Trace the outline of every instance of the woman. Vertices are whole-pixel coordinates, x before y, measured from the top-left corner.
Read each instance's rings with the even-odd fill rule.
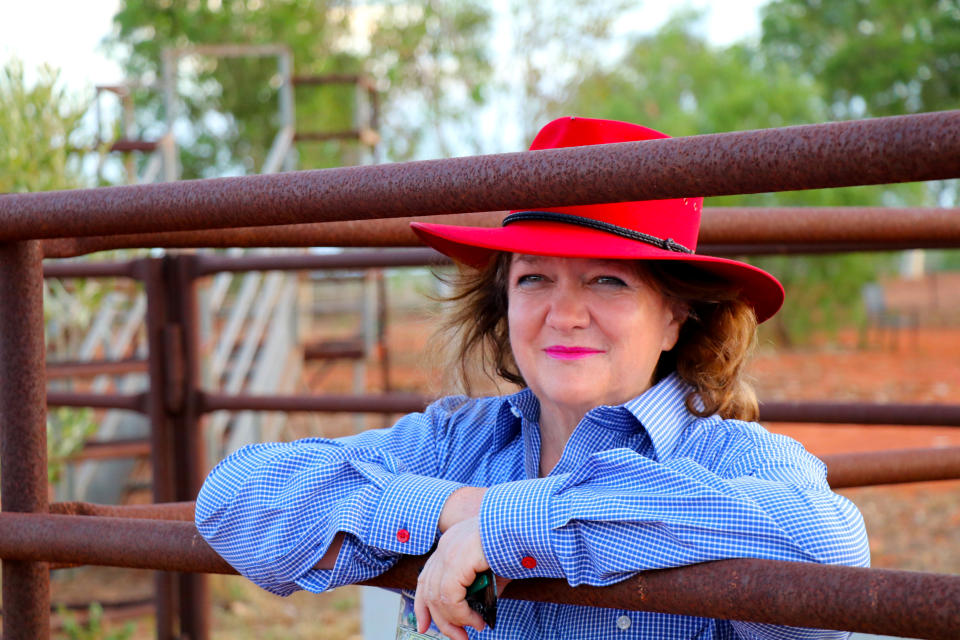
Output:
[[[695,254],[702,199],[686,198],[514,212],[495,230],[415,223],[420,238],[464,266],[452,299],[458,304],[448,326],[459,332],[459,365],[466,370],[479,356],[487,367],[522,389],[511,396],[483,398],[447,397],[385,429],[341,439],[251,445],[223,461],[210,475],[197,500],[197,527],[211,545],[243,574],[273,593],[286,594],[300,588],[318,591],[361,581],[389,569],[400,555],[432,553],[420,575],[414,606],[420,633],[431,623],[450,638],[838,638],[847,634],[660,614],[502,600],[495,630],[467,605],[464,595],[477,575],[491,568],[501,582],[526,577],[565,578],[571,585],[616,583],[641,571],[737,556],[867,566],[870,560],[862,520],[855,507],[828,489],[823,464],[790,439],[769,433],[754,422],[758,405],[741,371],[757,325],[780,309],[784,290],[771,275],[743,263]],[[531,150],[659,138],[665,135],[629,123],[565,117],[543,127]]]

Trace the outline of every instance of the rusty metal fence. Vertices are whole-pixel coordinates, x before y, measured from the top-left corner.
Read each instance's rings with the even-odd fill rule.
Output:
[[[201,389],[196,324],[196,279],[223,270],[320,268],[349,261],[352,267],[432,263],[439,257],[427,251],[359,252],[333,256],[222,257],[188,253],[119,263],[43,264],[43,258],[74,256],[118,247],[379,246],[415,244],[400,217],[455,215],[464,223],[498,224],[502,214],[477,212],[696,195],[716,195],[960,178],[960,110],[849,122],[443,160],[89,190],[0,196],[0,524],[0,555],[3,559],[3,630],[5,639],[49,637],[49,569],[89,564],[156,569],[158,638],[208,638],[206,573],[233,572],[198,535],[192,523],[193,500],[206,472],[200,417],[213,410],[354,411],[394,413],[420,409],[427,399],[413,395],[280,397],[223,395]],[[644,573],[610,588],[571,588],[561,581],[517,581],[508,586],[507,597],[932,638],[955,638],[960,630],[960,576],[738,559]],[[116,276],[141,279],[147,292],[148,392],[131,396],[46,392],[41,278],[48,276]],[[807,209],[783,210],[705,210],[701,253],[776,253],[960,246],[960,213],[956,210]],[[139,508],[48,502],[45,414],[47,404],[125,408],[149,416],[154,505]],[[960,448],[838,455],[826,458],[832,487],[960,478]],[[762,404],[762,420],[960,425],[960,406],[794,404]],[[417,561],[411,558],[369,584],[398,587],[414,585]]]

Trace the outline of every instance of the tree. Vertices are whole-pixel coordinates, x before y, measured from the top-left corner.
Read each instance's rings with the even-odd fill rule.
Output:
[[[453,127],[466,119],[470,106],[482,101],[489,70],[487,48],[489,13],[480,0],[422,0],[410,3],[318,2],[314,0],[210,0],[183,4],[166,0],[124,0],[114,19],[114,32],[106,41],[130,76],[149,80],[161,77],[161,56],[163,48],[207,44],[284,44],[292,50],[297,74],[306,75],[328,72],[369,74],[385,98],[381,126],[388,158],[400,160],[414,156],[427,141],[443,151],[448,148]],[[230,172],[251,172],[261,165],[277,129],[275,61],[264,58],[213,59],[195,57],[184,79],[186,117],[179,123],[188,133],[179,136],[185,177],[204,177]],[[353,128],[355,92],[346,87],[297,92],[296,109],[300,129],[332,131]],[[298,145],[302,169],[342,164],[345,157],[342,144]],[[162,121],[162,106],[156,92],[139,94],[157,124]]]
[[[834,116],[839,118],[890,115],[955,108],[960,94],[960,3],[955,0],[831,0],[775,0],[763,8],[763,49],[772,57],[786,61],[821,84]]]

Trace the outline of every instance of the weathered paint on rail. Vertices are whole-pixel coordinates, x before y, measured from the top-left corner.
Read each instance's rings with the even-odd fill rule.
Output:
[[[611,587],[570,587],[562,580],[527,580],[511,582],[502,597],[563,603],[651,611],[802,626],[904,635],[928,638],[953,638],[960,625],[960,576],[747,559],[733,559],[659,571],[647,571]],[[0,513],[0,556],[32,561],[76,562],[180,572],[232,573],[236,572],[207,545],[191,523],[88,516],[47,515]],[[407,556],[393,570],[367,583],[379,586],[413,588],[424,558]]]
[[[916,248],[947,248],[960,246],[960,208],[834,207],[718,207],[703,209],[698,252],[710,255],[755,255],[763,253],[803,253]],[[415,221],[472,226],[499,226],[508,211],[440,216],[412,217],[226,229],[53,239],[43,241],[45,256],[53,258],[78,256],[111,249],[145,247],[179,248],[274,247],[387,247],[422,246],[420,240],[410,229],[409,222]]]
[[[3,512],[46,512],[48,504],[47,485],[47,454],[45,396],[46,391],[43,310],[42,254],[39,241],[0,245],[0,426],[0,492]],[[49,637],[49,570],[44,562],[4,560],[2,569],[3,637],[9,640],[41,640]]]
[[[4,195],[0,200],[0,241],[256,226],[489,211],[676,197],[737,194],[955,178],[960,175],[960,110],[770,129],[449,159],[85,190]]]

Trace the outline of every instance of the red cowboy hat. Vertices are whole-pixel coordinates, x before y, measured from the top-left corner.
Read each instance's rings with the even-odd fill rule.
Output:
[[[759,323],[778,312],[784,297],[783,287],[773,276],[762,270],[742,262],[695,254],[702,207],[702,197],[626,202],[551,208],[533,211],[514,211],[504,219],[502,228],[471,227],[413,222],[411,227],[425,243],[459,262],[479,268],[485,266],[497,251],[564,257],[672,261],[688,263],[727,281],[740,292],[740,297],[753,306]],[[666,138],[670,136],[648,128],[624,122],[573,117],[554,120],[541,129],[529,149],[534,150]]]

